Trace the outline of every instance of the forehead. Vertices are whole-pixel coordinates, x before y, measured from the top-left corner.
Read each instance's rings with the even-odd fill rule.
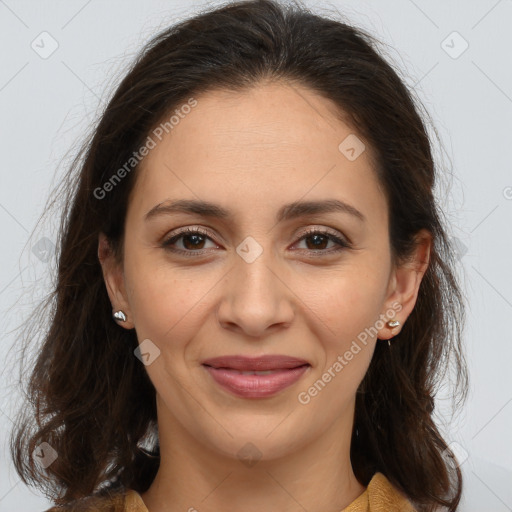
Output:
[[[138,173],[134,194],[136,205],[147,210],[159,202],[172,197],[199,198],[238,206],[242,210],[256,210],[275,205],[276,211],[282,203],[305,199],[318,199],[337,193],[341,200],[350,198],[364,208],[364,203],[373,203],[376,207],[383,198],[371,164],[370,149],[350,126],[341,121],[333,103],[304,87],[282,83],[270,83],[238,92],[216,90],[196,97],[197,105],[181,115],[177,123],[163,132],[160,141],[154,137],[156,145],[145,158]],[[357,153],[346,153],[352,145]]]

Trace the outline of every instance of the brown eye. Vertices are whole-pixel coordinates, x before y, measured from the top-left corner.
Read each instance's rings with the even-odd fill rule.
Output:
[[[173,235],[162,243],[162,247],[172,251],[183,253],[189,253],[199,252],[205,249],[204,245],[207,240],[212,240],[208,233],[196,228],[187,228],[187,229]],[[173,247],[180,240],[183,247]]]
[[[303,235],[298,242],[305,241],[307,246],[304,250],[322,252],[334,252],[351,247],[347,241],[327,231],[317,230],[311,230]],[[336,248],[332,249],[327,247],[329,242],[333,242]]]

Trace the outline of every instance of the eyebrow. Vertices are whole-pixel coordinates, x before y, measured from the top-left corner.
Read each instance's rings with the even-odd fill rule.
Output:
[[[363,223],[367,218],[357,209],[349,204],[337,199],[329,199],[327,200],[305,201],[297,201],[282,206],[276,214],[276,221],[280,222],[308,215],[337,212],[348,214],[356,218]],[[144,218],[147,221],[158,216],[179,213],[195,214],[205,217],[223,219],[227,219],[234,216],[230,211],[219,205],[207,201],[197,200],[183,199],[173,201],[169,200],[159,203],[146,213]]]

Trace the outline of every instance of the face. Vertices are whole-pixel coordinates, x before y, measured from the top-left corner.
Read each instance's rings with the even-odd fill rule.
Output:
[[[127,313],[126,328],[134,328],[148,358],[147,371],[156,389],[159,419],[215,451],[233,456],[249,441],[256,445],[264,458],[271,459],[299,449],[333,429],[351,428],[356,390],[368,368],[376,343],[399,332],[383,325],[392,315],[403,323],[414,304],[419,283],[416,272],[399,272],[391,265],[387,203],[370,163],[369,146],[364,151],[353,130],[334,116],[334,105],[307,89],[283,84],[266,84],[242,93],[216,91],[197,98],[197,106],[166,134],[144,160],[131,196],[125,226],[123,267],[111,271],[103,259],[105,275],[113,307]],[[223,356],[263,357],[279,355],[296,360],[294,370],[280,368],[277,362],[271,375],[241,375],[234,370],[211,370],[203,362]],[[178,208],[175,203],[179,201],[195,202]],[[214,208],[201,208],[200,202],[208,202]]]

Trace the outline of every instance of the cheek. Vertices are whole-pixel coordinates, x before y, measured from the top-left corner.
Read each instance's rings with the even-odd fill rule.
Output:
[[[194,329],[201,324],[210,296],[208,292],[214,287],[219,278],[212,273],[208,275],[192,269],[174,268],[168,264],[139,255],[125,260],[125,272],[130,306],[135,324],[139,341],[148,338],[162,349],[175,351],[187,342],[193,334]]]
[[[349,270],[338,273],[324,280],[321,288],[317,286],[314,292],[311,290],[306,294],[310,297],[305,301],[321,320],[332,336],[334,348],[341,350],[353,339],[366,329],[375,324],[381,312],[385,290],[385,277],[360,270],[354,267]]]
[[[372,329],[378,320],[382,305],[381,298],[382,291],[377,282],[363,279],[354,272],[345,279],[338,277],[322,293],[318,293],[311,307],[321,321],[316,324],[321,326],[317,332],[322,345],[322,354],[319,360],[319,366],[309,381],[300,398],[301,403],[312,403],[319,410],[328,411],[332,421],[351,403],[359,385],[367,371],[372,358],[376,342],[376,331]]]

